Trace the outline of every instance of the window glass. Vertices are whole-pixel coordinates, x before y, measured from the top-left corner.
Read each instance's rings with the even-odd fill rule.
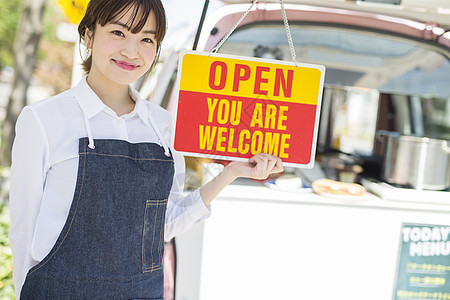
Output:
[[[314,27],[308,26],[292,25],[291,30],[298,62],[321,64],[327,66],[325,84],[344,86],[351,86],[376,89],[382,92],[450,98],[450,66],[449,59],[434,49],[414,41],[379,33],[321,26]],[[284,27],[280,25],[269,25],[249,26],[234,33],[221,48],[220,52],[248,56],[256,56],[280,59],[290,61],[291,57]],[[261,48],[266,50],[265,54],[261,55]]]
[[[378,113],[375,105],[355,105],[365,94],[368,98],[359,102],[379,103],[374,95],[389,95],[393,108],[392,112],[396,127],[390,129],[405,134],[450,139],[450,51],[414,40],[371,31],[321,25],[303,25],[294,23],[290,25],[298,62],[320,64],[326,66],[325,81],[325,90],[342,89],[344,98],[341,107],[347,107],[349,103],[353,103],[351,110],[330,117],[333,126],[338,124],[332,133],[342,151],[370,154],[378,121],[373,118],[363,132],[355,132],[354,122],[362,121],[357,118],[350,122],[349,116],[359,115],[353,111],[355,107],[363,109],[358,113],[375,115]],[[260,23],[253,25],[247,25],[233,33],[220,50],[221,53],[268,58],[288,61],[292,60],[283,24],[267,24]],[[324,104],[337,105],[337,100],[329,101],[324,100]],[[324,92],[324,97],[336,94]],[[372,112],[366,112],[371,106]],[[356,93],[348,92],[356,89]]]

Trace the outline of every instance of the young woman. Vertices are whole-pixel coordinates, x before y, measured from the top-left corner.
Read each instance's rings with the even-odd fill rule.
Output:
[[[169,149],[171,114],[145,100],[129,85],[152,68],[158,57],[166,26],[165,12],[160,0],[92,0],[78,29],[82,41],[91,52],[84,64],[87,74],[75,88],[24,108],[17,122],[13,154],[10,200],[12,223],[10,237],[14,259],[14,280],[18,298],[25,299],[163,299],[162,255],[164,242],[210,214],[209,206],[214,197],[228,184],[240,176],[262,179],[272,173],[282,171],[281,159],[261,153],[249,159],[249,163],[237,162],[229,164],[220,175],[199,189],[180,199],[184,181],[184,159]]]

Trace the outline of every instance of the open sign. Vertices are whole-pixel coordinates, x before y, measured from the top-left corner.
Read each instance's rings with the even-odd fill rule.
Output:
[[[291,62],[270,60],[188,51],[181,51],[178,76],[179,88],[172,144],[175,150],[187,155],[235,160],[245,160],[257,153],[266,153],[281,157],[284,164],[309,168],[313,167],[325,68],[319,65],[301,64],[296,65]]]

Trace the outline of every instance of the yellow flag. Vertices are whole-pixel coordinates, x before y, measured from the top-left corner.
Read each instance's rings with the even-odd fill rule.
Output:
[[[58,3],[61,8],[68,19],[71,23],[77,24],[80,22],[84,15],[86,8],[88,4],[89,0],[57,0]]]

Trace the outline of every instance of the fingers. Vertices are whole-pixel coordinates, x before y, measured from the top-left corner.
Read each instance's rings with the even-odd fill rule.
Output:
[[[256,164],[253,170],[255,174],[253,175],[258,179],[263,179],[267,177],[270,174],[268,169],[269,159],[269,158],[263,155],[255,155],[254,158]]]
[[[272,171],[274,172],[272,173],[278,173],[284,171],[283,163],[281,159],[282,158],[276,157],[275,156],[276,162],[276,163]]]
[[[258,179],[263,179],[267,178],[270,174],[277,173],[283,171],[283,167],[281,159],[275,156],[263,153],[259,153],[250,158],[249,162],[254,164],[252,177]]]

